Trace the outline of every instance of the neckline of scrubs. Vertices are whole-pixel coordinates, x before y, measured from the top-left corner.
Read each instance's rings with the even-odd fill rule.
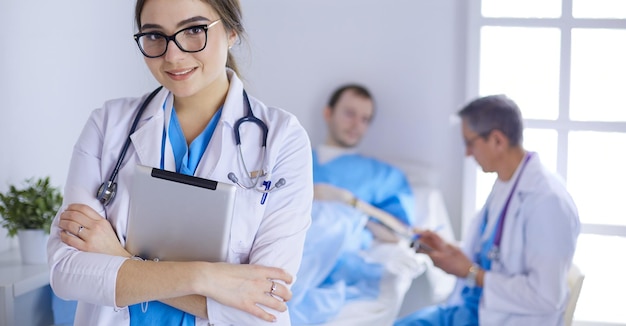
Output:
[[[170,119],[165,119],[164,124],[161,151],[161,169],[164,169],[164,163],[165,141],[169,138],[174,154],[176,166],[176,172],[181,174],[194,175],[196,169],[205,151],[217,125],[221,117],[222,107],[219,108],[205,128],[203,132],[194,139],[189,146],[188,146],[174,109],[172,105]],[[157,301],[152,301],[145,303],[141,303],[129,306],[130,325],[173,325],[190,326],[195,325],[195,317],[183,311]],[[168,132],[166,132],[165,125],[168,125]]]
[[[176,171],[178,173],[189,175],[194,175],[198,165],[207,147],[221,117],[223,106],[218,109],[213,116],[201,134],[196,137],[188,146],[187,142],[179,122],[175,109],[173,105],[166,117],[163,130],[161,152],[160,168],[164,170],[165,164],[165,156],[166,140],[169,139],[174,156]],[[166,109],[167,100],[163,105],[163,109]]]

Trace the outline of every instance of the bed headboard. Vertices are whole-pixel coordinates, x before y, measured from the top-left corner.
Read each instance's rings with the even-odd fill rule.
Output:
[[[425,228],[432,229],[439,228],[438,233],[446,239],[451,241],[455,239],[454,234],[444,200],[441,192],[438,187],[439,177],[439,172],[434,168],[422,162],[398,159],[387,161],[397,167],[405,173],[413,191],[416,203],[416,213],[418,221],[421,221],[420,226]]]
[[[407,177],[409,182],[412,187],[416,187],[423,186],[435,188],[439,182],[439,172],[431,166],[423,162],[416,161],[412,161],[405,159],[386,159],[389,163],[403,171]]]

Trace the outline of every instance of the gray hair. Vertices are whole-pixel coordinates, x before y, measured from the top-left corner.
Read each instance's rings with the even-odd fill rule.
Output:
[[[521,146],[523,139],[523,122],[520,110],[516,103],[505,95],[492,95],[475,99],[468,104],[457,113],[462,120],[466,121],[469,128],[483,137],[487,137],[492,130],[499,130],[508,138],[510,146]]]

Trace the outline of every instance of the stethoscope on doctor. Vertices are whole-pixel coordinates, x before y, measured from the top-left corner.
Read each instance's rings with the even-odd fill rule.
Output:
[[[487,253],[487,258],[491,261],[496,261],[496,262],[500,260],[500,247],[502,239],[502,235],[507,212],[510,202],[515,191],[522,174],[529,161],[533,155],[533,152],[528,152],[525,157],[519,172],[514,183],[496,223],[497,223],[494,231],[493,238],[493,242],[491,245],[491,247]],[[482,230],[481,234],[484,234],[487,222],[487,211],[485,211],[483,222],[481,230]]]
[[[264,181],[262,184],[266,189],[261,189],[257,187],[260,177],[264,176],[266,172],[261,169],[254,176],[250,173],[246,166],[243,156],[241,145],[240,126],[246,122],[251,122],[257,125],[263,132],[261,149],[262,151],[261,168],[265,166],[266,161],[268,128],[266,124],[261,120],[254,116],[247,94],[244,89],[243,93],[244,101],[244,105],[247,109],[246,115],[236,121],[234,125],[234,132],[235,140],[239,155],[239,160],[243,168],[245,174],[248,178],[251,184],[247,185],[242,184],[234,173],[230,172],[227,177],[234,183],[244,189],[253,189],[264,194],[263,198],[261,202],[263,204],[267,194],[268,193],[281,187],[286,184],[285,178],[280,178],[274,186],[270,187],[270,181]],[[162,85],[156,89],[143,101],[138,110],[114,168],[108,180],[101,184],[96,194],[96,198],[105,206],[109,205],[115,197],[117,189],[116,179],[131,142],[131,136],[135,131],[144,110],[156,95],[162,88]]]

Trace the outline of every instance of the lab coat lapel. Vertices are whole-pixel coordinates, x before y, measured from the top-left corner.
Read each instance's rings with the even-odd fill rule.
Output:
[[[524,199],[525,194],[533,190],[534,186],[533,178],[541,168],[541,164],[537,153],[533,153],[533,155],[528,162],[527,165],[522,173],[518,184],[510,204],[509,209],[511,213],[516,214],[520,208],[521,204]]]
[[[230,171],[236,168],[229,163],[232,161],[227,158],[237,155],[233,131],[233,126],[238,117],[243,117],[243,86],[240,80],[230,70],[227,71],[230,83],[228,93],[222,109],[221,118],[216,128],[196,170],[195,175],[201,177],[221,181],[228,181],[227,176]],[[224,143],[229,148],[224,148]]]
[[[131,136],[132,145],[138,157],[140,164],[153,167],[160,167],[164,120],[163,102],[169,97],[169,91],[162,89],[147,107],[140,121],[138,128]],[[166,169],[171,169],[170,165],[174,164],[173,153],[168,141],[166,142],[165,161],[166,165]]]
[[[222,144],[224,136],[224,124],[222,120],[217,126],[197,167],[195,175],[199,177],[222,181],[227,177],[222,175],[215,177],[213,175],[216,171],[217,164],[220,162],[220,158],[222,154]]]
[[[519,216],[519,212],[526,195],[533,190],[534,186],[533,178],[537,173],[538,169],[541,169],[541,165],[538,157],[536,153],[534,153],[521,175],[519,182],[516,188],[508,208],[506,221],[503,232],[502,241],[502,250],[506,252],[509,249],[505,248],[507,246],[506,235],[512,232],[520,232],[517,230],[511,230],[517,226],[518,224],[513,221]]]

